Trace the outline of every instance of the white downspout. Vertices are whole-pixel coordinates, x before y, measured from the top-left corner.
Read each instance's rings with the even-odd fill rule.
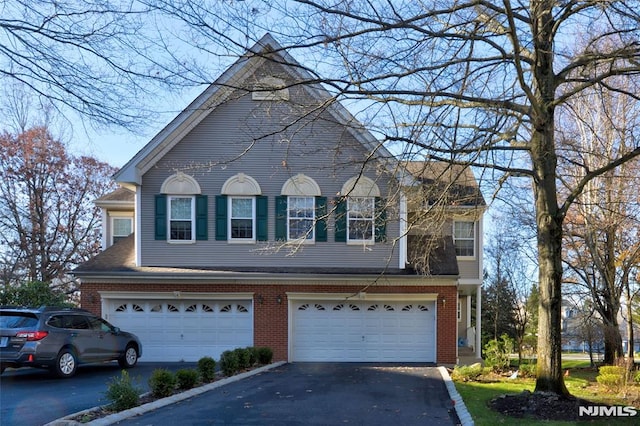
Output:
[[[476,342],[475,347],[476,357],[480,359],[482,354],[481,347],[481,305],[482,301],[481,290],[481,286],[477,286],[476,301],[476,334],[475,338]]]
[[[399,269],[403,270],[406,268],[407,256],[407,234],[406,236],[407,228],[407,199],[405,194],[401,192],[399,203],[400,203],[399,208]]]
[[[135,221],[134,225],[135,233],[134,240],[135,238],[135,252],[136,266],[142,266],[141,255],[141,209],[141,186],[136,185],[135,190]]]

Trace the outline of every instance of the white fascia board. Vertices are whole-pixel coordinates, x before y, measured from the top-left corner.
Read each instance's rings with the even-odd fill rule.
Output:
[[[142,175],[150,169],[170,150],[198,124],[204,119],[220,104],[227,98],[231,91],[235,87],[260,65],[265,59],[245,55],[229,68],[213,83],[206,89],[166,126],[113,176],[116,181],[123,184],[141,185]]]

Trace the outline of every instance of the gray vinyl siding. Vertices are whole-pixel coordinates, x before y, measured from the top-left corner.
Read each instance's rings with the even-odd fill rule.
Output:
[[[398,268],[398,250],[393,248],[392,240],[399,234],[399,225],[393,214],[389,214],[386,232],[388,242],[365,247],[334,242],[334,215],[328,221],[328,241],[302,246],[293,256],[289,247],[280,247],[281,243],[275,241],[275,197],[280,195],[283,184],[292,176],[302,172],[315,180],[328,200],[328,211],[332,209],[332,201],[347,180],[360,172],[363,160],[369,154],[347,131],[332,121],[326,113],[319,119],[303,120],[282,130],[284,126],[306,109],[295,104],[305,100],[300,95],[300,89],[290,88],[292,103],[253,101],[249,94],[239,96],[220,106],[198,125],[157,164],[143,176],[141,199],[141,266],[243,267],[275,267],[382,268],[388,263],[391,268]],[[198,180],[203,195],[208,195],[208,240],[185,244],[172,244],[154,239],[154,195],[158,193],[164,180],[179,170]],[[269,207],[268,228],[269,241],[252,244],[235,244],[215,240],[215,196],[220,194],[225,180],[239,173],[244,173],[255,179],[261,187],[262,195],[268,196]],[[380,167],[372,163],[365,168],[365,175],[377,183],[384,198],[391,189],[387,176],[379,175]]]
[[[458,258],[459,277],[462,279],[479,279],[482,275],[480,269],[480,254],[483,250],[482,243],[482,235],[479,235],[478,230],[478,223],[476,220],[475,258],[471,259],[463,258]],[[448,221],[443,228],[445,235],[452,235],[453,231],[453,221]]]

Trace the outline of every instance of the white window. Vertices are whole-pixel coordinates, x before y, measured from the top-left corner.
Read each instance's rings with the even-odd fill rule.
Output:
[[[288,240],[301,240],[299,239],[314,240],[315,203],[315,197],[309,197],[289,196],[287,202]]]
[[[468,221],[454,221],[453,226],[453,237],[457,256],[462,257],[475,257],[475,223]]]
[[[130,235],[132,232],[132,226],[133,220],[129,217],[111,217],[112,229],[112,239],[111,244],[114,244]]]
[[[195,205],[194,207],[195,198],[193,197],[171,196],[173,197],[169,197],[169,241],[194,241]]]
[[[247,241],[255,241],[255,197],[230,197],[228,206],[229,212],[229,232],[230,240]]]
[[[348,197],[347,202],[347,242],[374,242],[374,227],[375,201],[375,197]]]

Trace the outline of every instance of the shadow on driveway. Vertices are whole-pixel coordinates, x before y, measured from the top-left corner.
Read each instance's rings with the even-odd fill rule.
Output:
[[[254,425],[409,425],[455,425],[459,422],[445,385],[436,367],[411,364],[407,365],[358,363],[295,363],[284,365],[240,381],[223,386],[200,395],[118,423],[120,425],[163,425],[167,424],[194,425],[219,424]]]

